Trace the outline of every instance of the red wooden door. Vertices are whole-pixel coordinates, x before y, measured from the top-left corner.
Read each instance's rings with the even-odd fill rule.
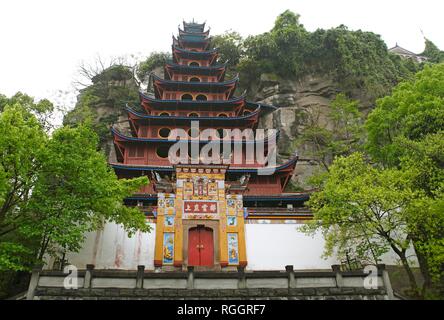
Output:
[[[200,256],[200,265],[203,266],[212,266],[213,264],[214,251],[213,238],[213,232],[211,229],[207,228],[202,228],[200,231],[200,241],[201,245]]]
[[[200,243],[199,228],[192,228],[189,230],[188,251],[188,265],[192,266],[196,266],[200,265]]]
[[[188,265],[193,266],[212,266],[214,259],[214,253],[213,232],[210,228],[200,227],[195,228],[191,228],[189,231],[188,250]]]

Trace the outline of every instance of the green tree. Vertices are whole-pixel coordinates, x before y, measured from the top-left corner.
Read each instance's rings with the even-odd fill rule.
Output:
[[[409,175],[398,169],[388,169],[382,170],[366,163],[363,154],[355,153],[350,156],[337,158],[332,165],[321,191],[314,193],[311,197],[308,204],[314,213],[313,221],[302,228],[307,232],[321,230],[326,240],[325,255],[331,255],[336,251],[341,259],[344,254],[351,251],[353,255],[362,261],[373,263],[379,263],[382,255],[391,249],[399,258],[408,276],[412,289],[416,292],[418,287],[407,255],[407,251],[411,244],[411,238],[405,213],[415,198],[415,193],[410,187]]]
[[[401,160],[401,169],[409,174],[412,188],[418,192],[418,196],[414,201],[409,211],[406,212],[406,216],[409,226],[409,232],[411,236],[420,265],[422,275],[425,281],[422,292],[425,296],[429,291],[434,292],[436,287],[444,277],[444,227],[444,130],[434,134],[428,134],[425,138],[418,141],[413,141],[403,137],[396,140],[399,145],[403,148],[404,154]]]
[[[37,101],[32,97],[26,94],[20,93],[22,92],[17,92],[15,95],[9,98],[4,95],[0,94],[0,112],[4,111],[4,109],[7,105],[12,106],[18,104],[25,109],[27,113],[32,114],[35,116],[45,129],[53,128],[50,122],[50,117],[55,109],[53,104],[48,99],[44,99]]]
[[[435,63],[439,63],[444,62],[444,51],[441,51],[433,42],[426,38],[425,39],[425,49],[421,55],[426,57],[428,58],[428,62]]]
[[[248,83],[253,83],[264,73],[271,73],[284,78],[293,79],[299,79],[307,75],[320,74],[330,77],[337,82],[342,90],[349,93],[354,91],[358,88],[363,91],[371,98],[378,98],[388,93],[393,86],[403,79],[410,77],[421,68],[420,64],[404,60],[388,52],[386,45],[379,35],[359,30],[355,31],[350,30],[344,25],[329,29],[319,29],[313,32],[308,32],[300,22],[300,15],[287,10],[277,17],[274,27],[268,32],[246,38],[244,42],[244,53],[238,66],[242,78],[246,77]]]
[[[330,110],[327,115],[328,121],[322,121],[322,115],[319,109],[315,109],[305,114],[306,127],[299,137],[295,142],[296,147],[307,144],[311,147],[311,153],[309,150],[308,154],[311,158],[320,164],[328,171],[330,165],[334,158],[338,156],[346,156],[360,149],[360,145],[363,137],[362,115],[358,107],[358,102],[347,98],[345,94],[341,93],[332,101]]]
[[[29,112],[33,105],[22,106],[18,101],[11,105],[5,105],[0,115],[0,248],[0,270],[7,269],[21,270],[27,267],[25,259],[30,257],[31,252],[19,243],[13,242],[18,238],[17,231],[23,221],[27,219],[27,215],[23,214],[32,192],[41,164],[39,158],[48,138],[37,118]]]
[[[153,52],[143,61],[138,64],[136,73],[140,80],[144,81],[153,70],[158,67],[163,67],[168,60],[171,60],[171,54],[167,52]]]
[[[370,114],[365,124],[368,138],[365,146],[373,161],[390,170],[397,170],[408,179],[409,187],[414,193],[414,197],[409,201],[409,205],[402,211],[408,234],[413,244],[425,282],[422,293],[425,294],[442,276],[443,254],[444,219],[442,209],[442,204],[444,177],[444,146],[443,142],[444,122],[444,64],[427,66],[411,80],[401,83],[393,90],[392,94],[377,101],[377,106]]]
[[[75,251],[79,249],[86,231],[99,228],[104,221],[112,221],[123,224],[127,231],[131,233],[137,230],[149,231],[143,214],[135,208],[129,208],[123,205],[123,199],[148,182],[146,177],[129,180],[119,180],[108,166],[105,157],[97,148],[98,137],[91,129],[83,125],[73,128],[65,127],[58,129],[49,137],[45,132],[42,125],[26,106],[16,103],[12,105],[6,105],[0,115],[0,270],[26,270],[36,261],[41,260],[46,253],[52,254],[55,249]]]
[[[33,219],[25,221],[20,226],[21,232],[29,236],[38,236],[41,240],[40,251],[37,258],[42,260],[44,253],[51,253],[56,249],[62,248],[66,251],[78,251],[83,241],[85,232],[99,229],[104,221],[114,221],[122,224],[130,234],[138,230],[148,231],[144,214],[137,208],[126,207],[123,203],[122,199],[131,194],[147,183],[146,177],[129,180],[118,180],[101,152],[97,152],[97,135],[87,127],[82,125],[76,128],[63,127],[55,131],[41,156],[42,165],[35,184],[32,197],[27,207],[28,211],[33,214]]]
[[[219,56],[220,61],[227,63],[229,67],[236,66],[239,62],[243,54],[243,39],[239,33],[231,30],[220,35],[216,35],[211,38],[211,45],[218,49]]]
[[[436,133],[444,128],[444,64],[426,66],[423,71],[418,73],[413,80],[403,82],[393,89],[392,94],[377,101],[377,107],[370,113],[366,122],[366,129],[368,133],[368,140],[366,147],[373,158],[387,166],[395,166],[400,164],[400,160],[405,150],[396,140],[397,137],[404,137],[410,140],[417,141],[423,139],[426,135]]]

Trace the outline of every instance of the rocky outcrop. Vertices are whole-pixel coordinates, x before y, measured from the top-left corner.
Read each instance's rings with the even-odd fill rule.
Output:
[[[298,144],[296,140],[305,129],[308,121],[315,119],[320,126],[329,128],[330,124],[327,116],[329,112],[331,103],[338,93],[342,91],[334,80],[326,75],[313,75],[307,76],[298,80],[284,79],[278,77],[272,74],[263,74],[260,79],[259,84],[254,90],[253,96],[255,101],[275,106],[277,110],[262,117],[259,126],[263,128],[271,128],[278,129],[280,133],[278,144],[278,157],[281,161],[287,158],[296,152],[300,159],[297,166],[292,180],[293,184],[305,188],[311,187],[307,184],[307,179],[319,166],[311,159],[308,151],[312,146],[305,144]],[[352,98],[360,100],[362,105],[367,108],[371,105],[370,99],[362,95],[362,92],[357,91],[356,94],[352,94]]]

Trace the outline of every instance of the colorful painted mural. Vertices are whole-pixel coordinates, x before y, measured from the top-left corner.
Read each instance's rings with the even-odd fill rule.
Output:
[[[174,226],[174,216],[172,215],[166,215],[165,218],[165,226]]]
[[[228,216],[227,219],[227,225],[230,226],[236,226],[237,224],[237,220],[236,216]]]
[[[174,255],[174,233],[164,233],[163,252],[163,263],[166,264],[171,264],[173,263]]]
[[[228,263],[231,264],[237,264],[239,263],[238,244],[238,234],[236,233],[229,233],[227,234],[228,242]]]

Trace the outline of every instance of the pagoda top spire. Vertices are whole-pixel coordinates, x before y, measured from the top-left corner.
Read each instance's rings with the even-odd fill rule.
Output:
[[[206,22],[202,23],[198,23],[194,21],[194,17],[192,21],[193,22],[187,22],[183,21],[183,29],[185,32],[196,33],[200,33],[204,32]]]

